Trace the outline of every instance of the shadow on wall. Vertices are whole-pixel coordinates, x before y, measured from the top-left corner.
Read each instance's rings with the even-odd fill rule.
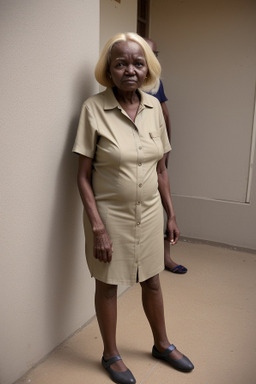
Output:
[[[74,89],[75,97],[71,100],[75,100],[75,107],[76,111],[68,126],[65,145],[59,165],[56,178],[54,208],[52,214],[49,237],[48,260],[46,279],[46,285],[47,293],[46,298],[47,302],[46,307],[46,326],[50,344],[57,345],[79,328],[94,315],[93,296],[92,292],[93,288],[93,282],[87,270],[84,254],[84,237],[82,225],[82,204],[81,204],[76,181],[78,158],[72,153],[72,149],[76,134],[82,102],[94,93],[92,90],[95,85],[92,78],[87,80],[84,69],[78,77]]]

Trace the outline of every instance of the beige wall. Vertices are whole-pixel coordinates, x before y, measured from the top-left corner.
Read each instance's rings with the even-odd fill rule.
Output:
[[[255,141],[251,141],[255,109],[255,78],[256,58],[255,45],[256,23],[256,2],[251,0],[206,1],[198,0],[191,2],[172,0],[151,0],[151,37],[158,42],[163,70],[163,79],[167,95],[172,124],[172,151],[169,170],[175,207],[182,233],[185,236],[214,241],[249,248],[256,249],[256,183],[255,166],[252,172],[253,179],[248,178],[251,167],[250,153],[255,147]]]
[[[99,1],[81,1],[55,0],[33,1],[29,0],[0,1],[1,68],[0,72],[1,80],[1,215],[1,262],[0,370],[0,384],[12,383],[63,340],[89,320],[94,314],[93,297],[94,285],[88,273],[84,257],[84,238],[82,228],[81,205],[76,186],[76,172],[77,160],[71,151],[82,101],[99,89],[93,78],[93,72],[99,49]]]
[[[136,32],[137,24],[137,0],[122,0],[120,3],[114,0],[100,0],[100,43],[101,49],[108,39],[115,34],[121,32]]]

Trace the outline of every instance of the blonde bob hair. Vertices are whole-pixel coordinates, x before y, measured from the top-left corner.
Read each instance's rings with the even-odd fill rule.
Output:
[[[117,43],[123,41],[131,41],[135,42],[140,45],[144,52],[148,68],[148,73],[146,78],[141,88],[142,90],[147,91],[156,92],[159,87],[159,80],[161,72],[161,67],[159,62],[152,51],[149,45],[142,37],[135,33],[129,32],[127,33],[118,33],[108,40],[103,49],[101,53],[98,61],[95,68],[95,77],[98,82],[103,86],[108,87],[113,87],[114,85],[108,74],[110,59],[111,51],[113,46]]]

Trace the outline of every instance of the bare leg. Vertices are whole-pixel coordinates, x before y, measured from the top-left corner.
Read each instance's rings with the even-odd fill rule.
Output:
[[[103,355],[105,360],[109,360],[110,358],[119,354],[116,343],[116,337],[117,315],[117,286],[104,283],[100,281],[96,280],[95,302],[95,306],[97,318],[102,337],[104,348]],[[127,370],[127,368],[121,359],[111,365],[111,369],[121,372]]]
[[[179,265],[171,259],[170,252],[171,245],[169,241],[166,239],[164,239],[164,260],[165,268],[170,271],[181,274],[183,274],[187,272],[187,268],[181,265],[177,266]],[[175,271],[171,271],[176,267],[178,267]]]
[[[166,238],[164,241],[164,259],[165,267],[167,267],[171,269],[175,268],[178,264],[174,262],[171,258],[170,253],[170,247],[171,247],[170,243]]]
[[[158,351],[162,352],[169,347],[171,343],[169,341],[167,336],[166,329],[164,314],[164,309],[162,293],[160,282],[159,275],[157,275],[141,283],[142,291],[142,300],[145,313],[147,317],[152,330],[155,345]],[[184,356],[176,349],[170,353],[172,359],[180,359]]]

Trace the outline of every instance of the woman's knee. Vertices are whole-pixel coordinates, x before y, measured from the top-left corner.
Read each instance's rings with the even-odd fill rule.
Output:
[[[108,284],[100,281],[99,280],[95,280],[96,284],[96,295],[97,295],[102,298],[108,299],[112,299],[116,297],[117,297],[117,285]]]
[[[156,275],[143,282],[141,284],[142,289],[147,290],[149,290],[153,292],[159,292],[160,289],[161,291],[160,278],[159,280],[159,275]]]

